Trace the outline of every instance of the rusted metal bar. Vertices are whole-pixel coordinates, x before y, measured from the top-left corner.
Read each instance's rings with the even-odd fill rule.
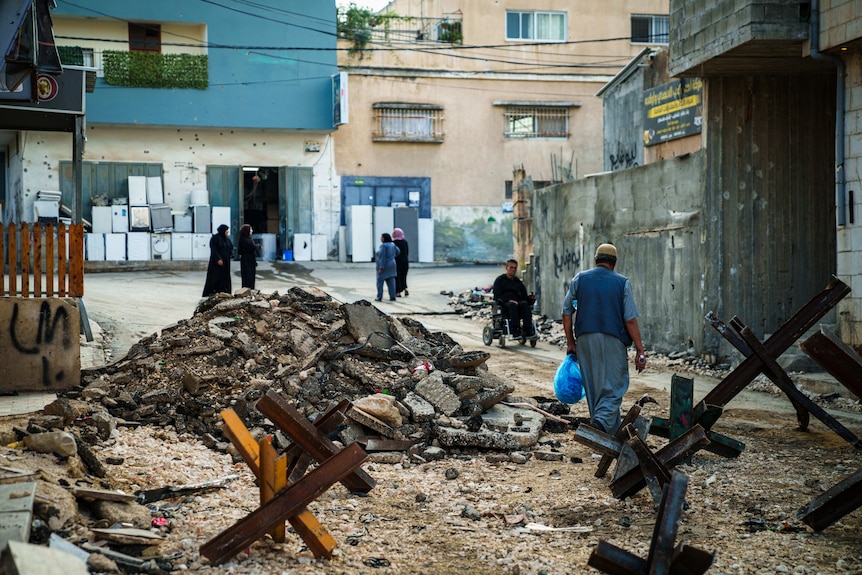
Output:
[[[741,336],[746,342],[750,351],[749,355],[755,355],[760,359],[762,372],[785,393],[796,411],[800,431],[807,431],[810,420],[809,413],[805,406],[793,394],[789,392],[788,388],[796,389],[789,377],[773,357],[769,356],[764,347],[749,328],[739,321],[736,328]]]
[[[646,484],[653,498],[655,504],[659,505],[662,498],[663,487],[670,481],[671,477],[668,471],[657,458],[645,443],[642,438],[638,436],[632,425],[628,425],[626,429],[629,438],[627,442],[637,457],[640,467],[643,473]]]
[[[777,357],[814,325],[833,307],[850,292],[850,287],[833,275],[827,287],[816,295],[804,306],[781,326],[764,344],[770,357]],[[761,363],[757,357],[747,357],[743,362],[706,395],[699,406],[724,406],[750,383],[761,371]],[[696,417],[702,409],[695,412]]]
[[[655,455],[662,465],[669,469],[691,456],[709,443],[704,429],[699,425],[695,425],[692,429],[663,447]],[[613,495],[619,499],[624,499],[636,493],[646,485],[644,475],[640,467],[638,466],[610,484]]]
[[[837,380],[859,398],[862,399],[862,357],[833,333],[821,327],[820,331],[814,334],[799,344],[801,349],[821,366]]]
[[[638,465],[638,458],[633,450],[627,443],[628,435],[624,435],[622,446],[612,478],[613,482]],[[646,440],[649,431],[650,421],[643,417],[637,417],[632,425],[634,431],[642,440]]]
[[[626,426],[635,422],[643,408],[639,405],[635,404],[629,410],[624,417],[618,430],[614,437],[621,445],[625,439],[624,430]],[[603,454],[600,460],[599,464],[595,473],[595,477],[603,477],[606,473],[616,456],[608,454]]]
[[[786,394],[790,397],[795,406],[798,405],[809,412],[844,439],[857,448],[862,448],[862,441],[854,434],[836,420],[822,408],[807,397],[798,389],[786,373],[772,357],[768,356],[766,351],[750,330],[746,328],[742,331],[742,335],[751,346],[757,356],[761,360],[766,375]],[[800,429],[805,429],[800,421]],[[805,426],[807,429],[807,417]]]
[[[724,457],[734,458],[739,456],[745,448],[745,444],[733,439],[707,429],[706,433],[710,443],[703,448],[708,451]],[[663,418],[653,417],[649,433],[660,437],[669,438],[669,420]],[[698,424],[702,425],[706,430],[707,425],[713,425],[718,418],[716,415],[709,421],[711,411],[706,411],[702,417],[698,420]],[[719,415],[722,411],[718,409]],[[704,423],[705,419],[709,420]]]
[[[802,508],[797,513],[797,517],[816,531],[820,531],[828,527],[846,515],[862,506],[862,468],[847,477]]]
[[[645,575],[649,566],[645,560],[604,540],[600,540],[588,559],[588,565],[605,573],[611,575]]]
[[[622,442],[613,436],[585,424],[580,424],[575,432],[574,440],[594,450],[599,453],[610,456],[614,458],[618,456],[621,448]]]
[[[715,557],[715,553],[710,553],[694,547],[681,543],[677,547],[674,553],[674,557],[671,564],[670,575],[703,575],[713,563]]]
[[[339,451],[337,447],[311,423],[274,391],[270,390],[257,402],[257,409],[267,417],[284,432],[306,453],[320,463],[335,455]],[[366,493],[373,489],[377,482],[361,469],[358,469],[344,478],[342,482],[351,492]]]
[[[668,483],[664,486],[647,561],[650,575],[669,575],[671,562],[673,558],[674,545],[684,504],[684,499],[688,484],[688,476],[682,473],[674,471]]]
[[[361,465],[368,456],[357,443],[353,443],[326,460],[296,483],[289,486],[250,514],[200,547],[200,553],[215,565],[223,563],[262,537],[281,522],[297,514],[335,483],[343,480]]]

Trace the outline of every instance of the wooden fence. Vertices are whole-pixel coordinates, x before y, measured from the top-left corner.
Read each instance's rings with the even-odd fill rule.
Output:
[[[45,224],[11,223],[5,226],[0,223],[0,257],[0,272],[0,295],[19,297],[82,297],[84,293],[84,229],[82,224]]]

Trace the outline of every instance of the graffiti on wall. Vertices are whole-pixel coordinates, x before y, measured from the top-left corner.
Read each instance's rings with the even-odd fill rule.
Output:
[[[554,258],[554,272],[557,279],[567,273],[565,270],[580,269],[581,260],[579,251],[572,251],[564,250],[563,252],[559,253],[555,251],[553,256]],[[565,279],[569,279],[567,275]]]
[[[609,154],[609,159],[612,171],[636,167],[639,165],[637,161],[637,144],[626,145],[621,142],[617,142],[616,154],[613,153]]]
[[[8,298],[0,301],[0,319],[5,327],[0,334],[0,391],[49,390],[65,389],[80,383],[79,312],[77,308],[58,298]]]

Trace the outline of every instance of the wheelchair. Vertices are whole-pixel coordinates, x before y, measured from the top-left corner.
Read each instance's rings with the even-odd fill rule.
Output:
[[[503,312],[503,308],[495,299],[492,303],[492,312],[491,325],[486,325],[483,330],[482,340],[485,345],[490,346],[496,338],[500,347],[505,347],[507,340],[513,340],[512,331],[510,327],[510,320]],[[530,347],[536,347],[538,339],[537,327],[535,321],[533,321],[532,330],[533,335],[529,337],[523,337],[518,340],[522,346],[529,342]]]

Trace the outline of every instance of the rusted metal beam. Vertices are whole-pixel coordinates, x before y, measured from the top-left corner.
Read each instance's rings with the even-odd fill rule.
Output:
[[[740,332],[752,348],[755,354],[761,361],[766,374],[791,400],[797,408],[797,414],[800,408],[806,410],[816,417],[828,427],[856,448],[862,448],[862,441],[854,434],[836,420],[822,408],[807,397],[798,389],[786,373],[773,358],[768,355],[765,349],[747,327]],[[804,423],[800,420],[800,428],[804,431],[807,427],[807,416]]]
[[[797,512],[797,517],[810,526],[816,531],[820,531],[828,527],[846,515],[862,506],[862,468],[853,474],[847,477],[815,499]]]
[[[675,440],[670,442],[654,454],[662,465],[669,469],[691,456],[709,443],[704,429],[699,425],[695,425],[693,428]],[[619,499],[624,499],[636,493],[647,485],[642,469],[638,466],[610,484],[613,495]]]
[[[648,567],[647,562],[643,559],[604,540],[600,540],[588,559],[588,565],[609,575],[646,575]]]
[[[859,398],[862,398],[862,357],[852,348],[831,332],[821,326],[821,330],[799,344],[801,349],[821,366],[837,380]]]
[[[634,404],[629,410],[624,417],[618,430],[614,437],[621,445],[620,449],[623,450],[622,445],[626,438],[624,431],[625,427],[635,422],[638,418],[642,409],[641,405]],[[603,454],[600,460],[599,464],[595,473],[595,477],[603,477],[606,473],[614,459],[619,457],[619,453],[616,456],[608,454]]]
[[[302,511],[307,505],[321,495],[334,483],[341,481],[356,470],[368,456],[358,444],[353,443],[324,461],[316,468],[301,478],[298,482],[287,487],[273,498],[248,515],[200,547],[200,553],[215,565],[223,563],[262,537],[280,523]]]
[[[633,426],[629,425],[626,429],[629,438],[627,442],[637,457],[638,462],[643,473],[646,484],[651,494],[656,505],[659,505],[662,498],[663,487],[670,481],[671,477],[668,471],[646,444],[640,436],[635,431]]]
[[[270,390],[257,402],[257,409],[267,417],[278,427],[283,431],[306,453],[320,463],[335,455],[339,451],[333,442],[324,435],[311,423],[274,391]],[[368,493],[376,484],[375,480],[360,468],[343,478],[342,482],[352,493]]]
[[[614,458],[618,456],[621,448],[622,442],[614,437],[604,432],[585,424],[580,424],[575,432],[574,440],[601,454]]]
[[[674,471],[668,483],[664,486],[647,561],[650,575],[669,575],[674,549],[674,545],[684,504],[684,499],[689,480],[687,475]]]
[[[833,275],[828,286],[814,297],[775,332],[764,344],[770,357],[777,357],[815,324],[851,291],[847,285]],[[757,357],[747,357],[743,362],[717,385],[700,403],[704,406],[724,406],[743,389],[760,373],[762,365]]]

